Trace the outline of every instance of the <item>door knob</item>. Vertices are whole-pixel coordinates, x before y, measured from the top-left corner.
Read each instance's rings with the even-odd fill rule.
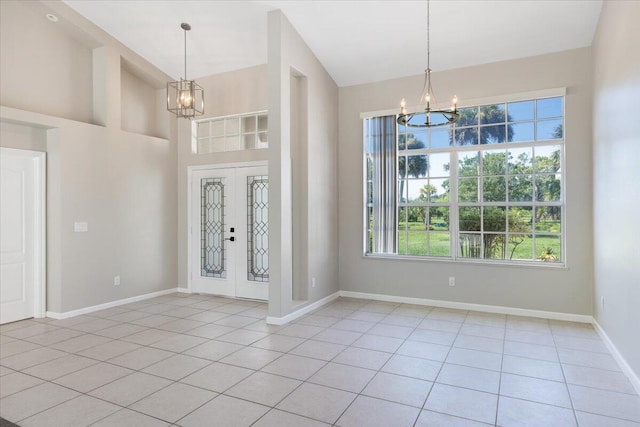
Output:
[[[228,240],[232,242],[236,241],[235,240],[235,237],[231,236],[233,237],[223,239],[226,240],[224,241]]]

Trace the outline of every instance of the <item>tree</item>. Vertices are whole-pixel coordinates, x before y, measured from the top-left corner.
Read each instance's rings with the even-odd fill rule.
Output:
[[[416,178],[426,175],[428,170],[428,158],[424,155],[420,155],[418,156],[409,156],[407,161],[405,156],[400,156],[398,164],[398,173],[400,181],[400,200],[402,200],[404,196],[404,182],[407,177],[412,177]],[[405,150],[405,146],[408,150],[425,148],[425,143],[419,140],[412,134],[400,134],[398,140],[398,150]]]
[[[508,132],[508,140],[505,131],[505,126],[480,126],[480,141],[478,141],[477,125],[494,124],[501,124],[505,123],[505,111],[502,105],[487,105],[477,108],[473,107],[469,108],[461,108],[459,111],[460,117],[456,124],[455,139],[454,143],[459,146],[472,145],[480,143],[487,144],[504,142],[513,140],[513,127],[507,124]],[[506,116],[506,121],[510,121],[510,117]],[[473,126],[469,128],[463,128],[467,126]]]

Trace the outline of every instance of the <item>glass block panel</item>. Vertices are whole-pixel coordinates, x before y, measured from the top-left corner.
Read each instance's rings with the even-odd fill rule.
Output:
[[[247,280],[259,282],[269,282],[268,238],[268,176],[249,176],[247,179],[247,216]]]
[[[505,104],[494,104],[490,105],[480,106],[480,124],[505,123]]]
[[[210,123],[208,120],[207,122],[203,122],[197,123],[197,131],[196,129],[197,134],[197,138],[209,137],[209,129]]]
[[[504,143],[506,140],[506,129],[504,124],[497,125],[485,126],[480,127],[480,144],[495,144]]]
[[[225,149],[225,138],[223,137],[212,137],[210,143],[210,152],[223,152]]]
[[[513,102],[507,104],[508,120],[509,122],[516,121],[534,120],[534,101],[532,100],[530,101]]]
[[[197,140],[197,152],[200,153],[210,153],[211,151],[210,142],[208,138],[202,138]]]
[[[523,142],[534,141],[534,122],[527,122],[523,123],[516,123],[507,125],[507,130],[508,134],[507,138],[509,142]]]
[[[236,135],[240,133],[240,119],[237,117],[232,117],[230,118],[226,118],[225,121],[225,134],[228,135]]]
[[[542,121],[537,121],[537,130],[536,139],[539,140],[563,139],[563,127],[562,120],[546,120]]]
[[[256,148],[267,148],[268,146],[268,136],[266,132],[260,132],[262,133],[258,133],[258,137],[257,141]]]
[[[224,208],[224,193],[225,187],[222,178],[203,178],[201,184],[201,276],[206,277],[211,277],[222,278],[226,277],[225,260],[224,235],[224,221],[225,217]]]
[[[242,118],[242,132],[245,133],[255,133],[256,131],[256,117],[254,116],[247,116]]]
[[[244,135],[243,136],[243,140],[244,148],[247,149],[252,149],[256,148],[256,135],[254,134],[246,134]]]
[[[481,258],[482,252],[482,240],[480,234],[472,233],[460,233],[459,238],[459,251],[458,256],[465,258]]]
[[[241,136],[239,135],[235,135],[237,136],[228,136],[225,140],[225,151],[237,151],[241,149],[240,144],[241,140]]]
[[[268,116],[266,115],[259,115],[257,121],[258,119],[258,131],[261,132],[266,132],[268,129]]]
[[[215,120],[211,121],[211,135],[214,136],[220,136],[224,135],[224,121],[225,120],[221,119],[219,120]]]
[[[552,98],[540,99],[536,101],[537,114],[537,118],[540,119],[562,117],[563,113],[563,97],[556,97]]]

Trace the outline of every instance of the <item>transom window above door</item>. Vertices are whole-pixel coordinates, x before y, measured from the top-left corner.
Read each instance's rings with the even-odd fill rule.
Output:
[[[268,148],[268,115],[266,111],[259,112],[217,117],[192,122],[193,151],[198,154],[205,154],[219,152],[248,150]]]

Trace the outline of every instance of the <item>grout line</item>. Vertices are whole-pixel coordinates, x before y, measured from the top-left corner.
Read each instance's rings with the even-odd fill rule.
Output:
[[[38,334],[28,337],[24,337],[24,339],[15,338],[11,337],[12,339],[29,343],[35,345],[37,345],[36,349],[28,350],[27,351],[32,351],[37,349],[54,348],[50,346],[61,344],[60,343],[89,335],[94,335],[108,340],[104,343],[99,344],[82,349],[75,353],[68,353],[61,349],[65,355],[48,360],[28,367],[23,369],[27,369],[47,363],[53,362],[63,357],[71,356],[75,356],[87,358],[91,360],[95,360],[97,362],[92,365],[67,373],[51,380],[45,380],[41,378],[31,375],[30,376],[34,377],[43,382],[34,386],[20,391],[21,392],[45,383],[48,382],[69,389],[71,388],[52,382],[60,378],[64,376],[70,375],[83,369],[85,369],[100,363],[107,363],[113,366],[117,366],[121,368],[125,368],[133,371],[124,376],[113,380],[99,386],[93,389],[83,393],[76,390],[71,389],[75,392],[84,395],[107,402],[113,405],[119,406],[121,408],[126,408],[118,404],[87,394],[97,389],[105,386],[114,382],[132,375],[137,372],[143,373],[147,375],[152,375],[160,378],[167,379],[153,374],[149,374],[142,371],[145,369],[158,363],[165,361],[169,358],[178,355],[184,355],[184,353],[195,347],[208,342],[214,341],[218,341],[222,343],[228,343],[224,341],[220,341],[217,339],[228,334],[223,334],[217,337],[213,338],[204,337],[200,337],[193,335],[189,335],[188,333],[190,330],[198,328],[199,326],[192,328],[182,332],[167,331],[158,327],[163,324],[156,325],[156,327],[152,327],[130,323],[133,321],[143,319],[141,318],[132,320],[128,322],[126,321],[115,320],[103,317],[92,316],[88,315],[88,317],[94,317],[94,320],[89,319],[85,320],[88,322],[92,322],[99,319],[104,319],[113,321],[119,324],[109,326],[105,328],[96,330],[91,332],[87,332],[75,329],[71,327],[66,327],[62,326],[52,325],[53,326],[60,329],[65,330],[65,329],[80,333],[80,335],[63,340],[47,345],[42,345],[34,343],[26,340],[28,339],[42,334]],[[359,396],[367,396],[362,393],[371,382],[384,368],[391,359],[396,355],[398,355],[397,351],[408,341],[414,341],[409,339],[413,333],[414,333],[418,330],[432,330],[430,329],[420,328],[420,326],[424,320],[428,318],[433,313],[434,309],[433,307],[428,307],[430,308],[425,314],[421,316],[417,316],[402,314],[394,314],[394,312],[400,308],[402,308],[404,304],[398,303],[382,303],[386,305],[393,304],[393,311],[378,314],[384,314],[384,317],[376,321],[368,322],[372,324],[370,328],[364,331],[353,331],[343,330],[346,332],[354,332],[359,334],[358,338],[352,342],[348,345],[333,342],[321,341],[317,339],[313,340],[316,336],[328,330],[333,329],[337,331],[344,331],[341,329],[333,328],[335,325],[343,320],[352,320],[361,321],[356,319],[350,319],[349,316],[354,316],[357,312],[366,313],[379,313],[377,312],[371,312],[364,309],[369,304],[380,304],[377,302],[365,302],[357,304],[352,304],[350,299],[348,300],[349,304],[345,307],[335,307],[334,314],[341,317],[337,317],[333,315],[317,314],[332,305],[321,307],[314,311],[297,320],[302,320],[311,315],[317,315],[329,318],[335,319],[335,322],[328,326],[321,326],[302,323],[298,323],[297,321],[292,322],[289,326],[293,325],[308,326],[312,326],[320,328],[320,330],[314,334],[307,337],[291,337],[294,338],[299,338],[303,340],[297,345],[285,352],[276,351],[277,350],[264,349],[262,350],[274,351],[282,354],[275,359],[271,361],[257,370],[250,368],[253,372],[246,377],[237,382],[231,386],[221,393],[216,392],[200,387],[194,386],[190,386],[210,392],[216,393],[216,396],[204,403],[199,407],[190,412],[190,413],[197,410],[222,394],[222,395],[229,396],[225,394],[229,389],[234,387],[241,382],[253,375],[257,372],[263,372],[268,374],[273,375],[279,376],[285,378],[290,378],[285,375],[279,374],[275,374],[269,373],[262,371],[263,368],[281,358],[286,354],[292,354],[291,351],[293,351],[297,348],[309,341],[332,344],[340,345],[344,345],[345,348],[328,361],[324,359],[317,359],[311,356],[298,356],[301,357],[307,357],[325,362],[322,366],[317,369],[314,373],[309,376],[304,380],[294,379],[301,382],[293,389],[274,405],[270,407],[270,408],[263,416],[276,409],[276,406],[288,397],[300,387],[305,383],[316,384],[309,381],[316,373],[325,367],[330,363],[334,363],[339,364],[346,366],[353,366],[346,364],[332,361],[345,351],[350,348],[354,348],[361,349],[367,351],[377,351],[389,355],[384,364],[380,368],[376,369],[371,369],[360,366],[356,367],[358,368],[367,369],[376,372],[367,383],[360,391],[359,393],[355,393],[356,396],[350,403],[347,407],[336,420],[337,421],[351,406]],[[129,341],[125,341],[123,338],[136,334],[136,333],[148,331],[149,330],[154,330],[165,331],[175,335],[172,336],[178,336],[182,335],[186,336],[195,337],[206,339],[203,343],[192,346],[181,351],[177,352],[173,350],[166,350],[154,347],[152,345],[165,339],[163,339],[144,345],[137,343],[133,343]],[[407,338],[402,339],[402,343],[398,346],[394,352],[383,351],[363,348],[352,345],[360,339],[365,335],[377,336],[385,338],[398,338],[396,337],[390,337],[383,335],[378,335],[374,333],[370,333],[371,329],[375,328],[378,325],[383,325],[391,328],[396,327],[412,328],[411,332],[405,337]],[[164,359],[155,362],[149,365],[145,366],[140,369],[133,369],[120,366],[110,362],[110,360],[114,359],[145,347],[166,351],[167,351],[173,354]],[[277,333],[287,328],[287,326],[281,328],[277,328],[274,332],[266,331],[253,331],[256,332],[263,332],[268,334],[264,337],[247,344],[230,343],[235,344],[242,346],[239,349],[224,356],[217,360],[213,360],[195,356],[188,356],[191,357],[196,357],[209,363],[205,366],[187,374],[177,380],[173,380],[169,379],[171,383],[161,389],[148,394],[127,406],[128,410],[134,410],[128,407],[164,389],[165,388],[177,383],[184,384],[179,382],[188,376],[192,375],[203,369],[207,368],[215,363],[226,364],[232,366],[236,366],[225,362],[221,362],[221,360],[234,354],[244,349],[249,348],[259,349],[261,348],[252,346],[259,341],[270,336],[276,335],[280,336],[290,337],[292,336],[287,335]],[[79,353],[104,344],[112,343],[115,341],[119,341],[125,343],[130,343],[135,344],[141,346],[136,349],[114,356],[106,360],[101,360],[90,357],[80,355]],[[450,345],[448,345],[449,348],[445,357],[443,361],[436,360],[430,360],[438,363],[441,363],[440,370],[439,368],[438,373],[433,379],[432,384],[418,413],[418,419],[422,410],[423,410],[427,400],[432,391],[443,368],[450,353],[454,347],[455,342],[459,335],[468,335],[466,334],[462,334],[462,330],[465,324],[473,325],[481,327],[488,327],[498,329],[495,326],[472,322],[468,322],[470,316],[472,311],[465,310],[466,313],[464,319],[458,328],[454,339]],[[139,326],[145,328],[143,331],[135,332],[134,333],[117,338],[106,337],[96,334],[102,330],[121,326],[123,325],[132,325]],[[385,319],[389,319],[389,316],[404,316],[409,317],[416,318],[420,320],[414,327],[409,327],[401,325],[396,325],[388,323],[385,323]],[[216,322],[229,317],[234,316],[240,316],[244,317],[253,318],[253,316],[243,316],[242,313],[246,311],[253,310],[259,307],[260,304],[250,306],[246,306],[247,308],[239,312],[231,313],[217,312],[225,315],[225,316],[213,322],[204,322],[204,325],[200,326],[210,325],[217,325]],[[252,329],[247,329],[250,325],[255,325],[263,321],[264,319],[255,318],[254,317],[255,321],[240,327],[232,326],[228,326],[235,330],[228,332],[229,334],[244,330],[252,331]],[[175,304],[175,308],[185,307],[187,308],[191,306],[208,300],[206,299],[193,299],[196,301],[190,304],[176,305]],[[557,347],[556,338],[560,339],[564,337],[564,335],[558,337],[551,331],[551,336],[554,341],[554,347],[556,351],[556,356],[559,356]],[[504,347],[507,340],[503,339],[502,342],[503,350],[501,356],[501,360],[500,379],[502,376],[502,371],[504,359]],[[412,408],[416,408],[416,407],[402,403],[396,402],[384,398],[375,397],[374,398],[398,404]],[[508,317],[505,317],[505,325],[503,338],[507,337],[506,336],[507,329],[515,329],[513,328],[509,328],[508,323]],[[561,363],[558,358],[557,362],[561,367],[563,374],[564,382],[566,387],[568,388],[568,384],[566,380],[566,376],[564,374],[564,370]],[[173,322],[177,320],[195,320],[193,319],[188,319],[189,315],[188,317],[176,317],[175,320],[170,320],[165,323]],[[338,388],[319,384],[321,386],[345,392],[354,393],[344,390]],[[130,310],[129,309],[125,309],[126,305],[122,309],[129,312],[133,311],[137,311],[143,313],[148,313],[141,310],[135,308]],[[25,327],[33,326],[44,323],[40,322],[33,322],[33,321],[25,325]],[[215,312],[215,307],[212,309],[205,309],[194,315],[206,312]],[[42,411],[38,412],[39,413],[53,408],[59,405],[74,399],[74,398],[53,406]],[[575,408],[573,406],[573,402],[569,392],[570,398],[572,402],[572,407],[574,415],[577,422],[577,417]],[[401,356],[409,357],[421,360],[429,360],[431,359],[426,359],[419,357],[403,355]],[[435,320],[449,322],[457,324],[459,322],[451,322],[450,320],[437,318]],[[416,378],[405,375],[400,374],[389,373],[389,374],[396,375],[408,378]],[[482,338],[493,339],[495,340],[496,338],[485,337],[477,335],[470,335],[472,336]],[[150,302],[153,300],[149,300],[151,305],[162,304],[164,302]],[[281,411],[291,413],[295,415],[304,417],[304,415],[294,413],[284,410]],[[155,315],[161,315],[161,313],[149,313],[149,316],[143,318],[149,317]],[[20,370],[16,370],[8,368],[15,372],[19,372],[25,375],[29,375],[29,374],[25,374]],[[482,350],[470,349],[476,351],[481,351],[487,353],[496,354],[498,353],[488,352]],[[589,339],[582,337],[574,337],[567,334],[567,337],[585,339]],[[595,389],[609,391],[611,392],[624,393],[611,390],[599,389],[597,388]],[[428,342],[425,344],[438,345],[442,345],[444,344],[432,343]],[[234,301],[220,305],[222,306],[235,303]],[[532,331],[524,329],[516,329],[531,332],[540,332],[538,331]],[[245,399],[235,397],[235,398],[251,402],[253,401]],[[596,352],[591,352],[584,350],[579,350],[580,351],[591,353],[598,353]],[[22,328],[13,328],[8,331],[17,330]],[[498,397],[500,394],[500,384],[499,382]],[[496,408],[496,423],[497,419],[498,408]],[[255,403],[265,406],[269,407],[270,406],[266,405],[256,402]],[[124,313],[120,313],[110,317],[118,316],[120,314],[126,314]],[[107,416],[107,417],[119,412],[117,411]],[[447,414],[451,416],[458,417],[457,415]],[[24,352],[18,352],[16,354],[26,353]],[[189,298],[189,296],[181,297],[182,298]],[[495,372],[486,368],[485,370]],[[594,387],[583,386],[583,387],[594,388]],[[535,402],[541,404],[545,404],[547,403]],[[530,343],[524,343],[526,344],[537,345]],[[468,388],[471,390],[480,391],[478,390]],[[34,414],[29,416],[31,417],[38,414]],[[335,302],[337,303],[341,300],[339,299]],[[417,341],[415,342],[425,343],[421,341]],[[529,401],[525,399],[521,399],[519,400]],[[548,319],[546,322],[549,327]],[[437,331],[440,332],[448,332],[446,331]],[[145,415],[153,417],[153,416],[146,414]],[[170,303],[166,305],[174,305]],[[219,325],[217,326],[227,326],[225,325]],[[241,368],[247,369],[245,366]],[[604,416],[606,415],[599,414],[598,415]],[[601,369],[599,368],[591,368],[594,369]],[[476,368],[479,369],[485,369],[483,368]],[[462,417],[458,418],[467,419]],[[168,295],[164,297],[170,297]],[[427,309],[427,306],[423,307]],[[461,388],[467,388],[466,386]],[[312,419],[308,417],[304,418]],[[542,360],[540,359],[534,359],[537,360]],[[537,377],[531,377],[534,378],[539,378]],[[552,406],[557,406],[555,405],[549,405]],[[73,326],[73,324],[69,326]],[[15,355],[11,355],[10,357]]]
[[[498,381],[498,389],[497,393],[498,395],[496,403],[496,409],[495,414],[494,423],[497,427],[498,423],[499,409],[500,407],[501,385],[504,366],[504,357],[505,359],[504,349],[506,341],[506,335],[507,331],[506,324],[506,317],[505,320],[505,326],[502,344],[502,349],[500,369]]]

